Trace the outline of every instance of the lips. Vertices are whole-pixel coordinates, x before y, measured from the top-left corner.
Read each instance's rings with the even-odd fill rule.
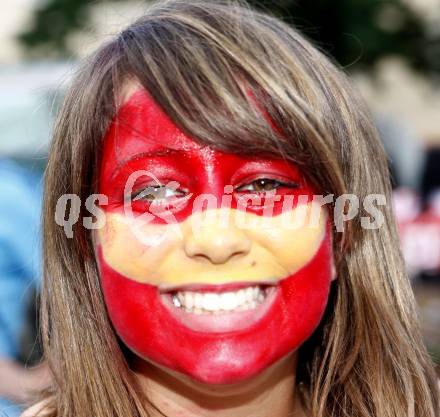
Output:
[[[192,330],[201,332],[214,333],[241,331],[255,324],[267,314],[277,297],[277,287],[273,285],[253,285],[243,286],[233,292],[229,286],[216,286],[214,291],[208,287],[198,291],[182,289],[161,293],[160,297],[164,306],[173,317],[182,324]]]

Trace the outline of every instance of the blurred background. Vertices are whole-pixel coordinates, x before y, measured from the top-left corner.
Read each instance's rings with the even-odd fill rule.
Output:
[[[28,366],[38,363],[40,352],[36,332],[35,312],[40,276],[40,258],[39,223],[41,195],[41,178],[45,163],[52,123],[77,61],[143,13],[149,1],[29,0],[1,0],[0,5],[0,411],[12,417],[18,415],[20,409],[15,405],[24,403],[32,392],[45,384],[47,373],[43,365],[33,369]],[[435,360],[440,364],[440,0],[295,0],[263,1],[253,0],[250,4],[277,15],[298,28],[322,50],[333,57],[350,75],[369,104],[389,155],[390,167],[394,181],[394,202],[397,215],[402,247],[419,306],[425,340],[429,350]]]

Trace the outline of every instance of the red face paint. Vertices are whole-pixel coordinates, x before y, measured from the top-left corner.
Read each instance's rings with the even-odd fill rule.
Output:
[[[97,255],[103,291],[110,318],[118,334],[127,346],[142,358],[206,383],[215,384],[234,383],[253,376],[296,349],[311,335],[322,317],[329,293],[332,256],[329,231],[325,229],[316,247],[309,248],[311,240],[306,229],[297,234],[304,243],[303,252],[310,255],[290,269],[289,260],[285,260],[294,231],[289,234],[280,231],[275,240],[260,238],[257,229],[246,235],[247,243],[238,256],[213,258],[222,252],[221,239],[216,253],[189,253],[185,241],[188,237],[184,232],[182,244],[178,243],[169,250],[169,246],[154,248],[161,255],[148,256],[148,247],[127,252],[126,267],[118,256],[118,250],[106,250],[98,243]],[[182,133],[159,108],[145,91],[139,91],[122,107],[106,136],[100,176],[100,192],[108,196],[109,204],[104,208],[107,216],[124,220],[124,203],[129,197],[135,217],[157,208],[151,198],[137,198],[145,187],[151,187],[152,176],[148,175],[138,176],[128,197],[125,187],[130,175],[140,170],[149,171],[161,184],[178,183],[163,210],[171,210],[177,224],[184,224],[193,214],[194,201],[203,194],[213,195],[217,204],[209,209],[223,208],[225,201],[231,211],[244,210],[239,202],[245,193],[260,197],[260,203],[245,206],[245,211],[257,216],[281,216],[288,196],[313,195],[313,191],[296,168],[282,160],[247,157],[217,151],[200,145]],[[221,331],[223,324],[214,331],[205,330],[187,324],[194,314],[182,312],[188,320],[181,320],[179,310],[164,303],[163,288],[171,284],[181,290],[223,292],[250,282],[254,285],[271,283],[271,297],[264,310],[252,309],[246,312],[248,320],[229,331]],[[260,190],[268,184],[265,177],[281,199],[274,202],[272,212],[264,211],[267,194]],[[121,228],[108,228],[104,245],[111,246],[118,238]],[[160,216],[151,222],[154,227],[168,227]],[[224,198],[225,186],[229,186],[230,200]],[[174,255],[177,264],[167,265]],[[200,245],[202,252],[211,242]],[[247,278],[240,278],[240,269]]]

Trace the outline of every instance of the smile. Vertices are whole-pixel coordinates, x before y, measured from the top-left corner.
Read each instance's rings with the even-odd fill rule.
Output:
[[[172,315],[183,324],[193,330],[203,332],[225,332],[238,331],[249,327],[257,322],[267,313],[275,298],[277,291],[277,287],[273,285],[258,285],[254,284],[243,286],[234,290],[227,286],[221,286],[215,287],[215,291],[207,287],[196,290],[190,290],[182,289],[161,293],[161,301]]]

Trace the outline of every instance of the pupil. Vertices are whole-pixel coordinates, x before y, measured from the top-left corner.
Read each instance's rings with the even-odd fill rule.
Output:
[[[257,190],[260,191],[269,191],[273,189],[275,184],[274,185],[275,181],[273,180],[262,179],[257,181]]]
[[[162,187],[160,186],[151,186],[144,190],[148,192],[145,195],[144,193],[144,198],[149,201],[152,201],[158,198],[161,198],[163,193]]]

